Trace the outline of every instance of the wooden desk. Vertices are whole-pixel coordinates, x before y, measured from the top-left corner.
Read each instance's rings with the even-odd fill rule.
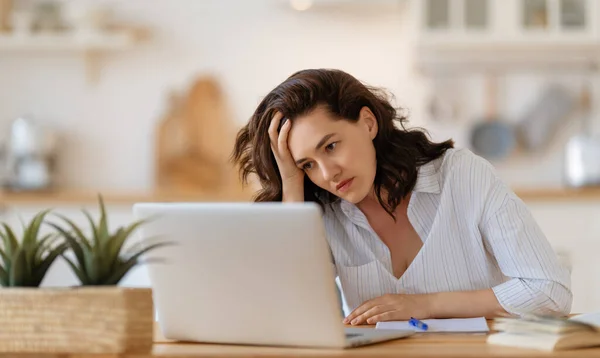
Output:
[[[112,355],[51,354],[32,354],[28,355],[0,354],[1,357],[80,358],[99,358],[120,357],[143,358],[157,357],[198,358],[216,357],[220,358],[231,357],[245,358],[304,357],[314,358],[321,357],[392,357],[396,358],[415,357],[441,357],[445,358],[480,357],[584,357],[600,357],[600,348],[584,349],[550,353],[539,351],[486,345],[486,334],[448,334],[420,333],[408,338],[361,347],[343,350],[333,349],[318,349],[240,346],[228,345],[180,343],[170,342],[157,335],[152,352],[147,354],[134,354],[118,356]]]
[[[117,204],[130,205],[137,202],[155,201],[164,202],[192,202],[215,201],[250,201],[254,193],[249,189],[239,193],[218,193],[180,190],[176,191],[149,191],[135,192],[130,190],[117,192],[103,189],[91,190],[82,190],[66,188],[62,188],[41,192],[12,192],[0,190],[0,204],[8,206],[21,205],[90,204],[97,204],[97,194],[102,193],[104,199],[107,204]],[[588,188],[540,188],[514,189],[517,195],[526,202],[600,202],[600,186]]]
[[[395,357],[399,358],[410,357],[453,357],[549,357],[548,353],[538,351],[492,346],[485,343],[486,335],[447,335],[431,334],[419,334],[408,338],[361,347],[343,350],[300,349],[245,347],[206,345],[156,344],[153,354],[159,356],[182,357],[263,357],[267,358],[278,357],[370,357]],[[577,352],[563,352],[555,356],[562,356],[573,355],[577,353],[582,357],[600,357],[600,349]]]

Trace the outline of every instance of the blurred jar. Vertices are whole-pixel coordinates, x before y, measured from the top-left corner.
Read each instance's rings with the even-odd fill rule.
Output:
[[[53,186],[54,182],[56,157],[57,137],[55,133],[38,125],[29,117],[21,117],[14,120],[11,124],[5,152],[5,163],[6,173],[4,186],[13,190],[41,190],[48,189]]]

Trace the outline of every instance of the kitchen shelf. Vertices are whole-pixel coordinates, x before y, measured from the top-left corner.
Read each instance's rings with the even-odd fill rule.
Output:
[[[126,30],[112,31],[100,34],[90,35],[81,35],[71,32],[64,32],[53,34],[37,34],[27,35],[13,34],[9,33],[5,34],[0,33],[0,53],[33,53],[37,54],[42,53],[46,54],[53,53],[67,53],[83,55],[86,62],[86,75],[89,82],[97,82],[99,71],[101,67],[98,62],[101,55],[106,53],[126,50],[132,48],[145,38],[147,34],[143,29],[127,29]]]
[[[80,190],[68,189],[62,189],[58,190],[34,192],[18,192],[0,191],[0,206],[31,205],[47,205],[49,206],[62,204],[66,205],[94,204],[98,202],[98,192],[102,195],[104,202],[108,204],[116,204],[131,205],[138,202],[192,202],[215,201],[248,201],[252,197],[241,195],[231,195],[224,193],[214,193],[198,191],[165,191],[125,192]]]
[[[600,64],[600,43],[588,41],[571,41],[559,42],[551,40],[543,41],[485,41],[472,39],[461,41],[434,41],[422,42],[416,46],[416,66],[418,70],[432,74],[453,75],[451,74],[461,75],[465,73],[524,70],[530,73],[538,71],[584,71]]]
[[[578,188],[560,188],[562,187],[555,188],[523,189],[514,189],[515,193],[525,202],[545,201],[563,201],[565,202],[570,201],[574,202],[577,201],[596,202],[600,203],[600,186],[596,187]]]
[[[19,51],[36,51],[68,52],[111,51],[128,49],[135,45],[138,39],[133,33],[124,31],[90,36],[81,36],[69,32],[53,34],[26,35],[0,34],[0,51],[4,52],[8,51],[12,52]]]
[[[118,204],[129,205],[138,202],[192,202],[215,201],[250,201],[253,193],[247,193],[232,195],[221,193],[213,193],[197,191],[158,191],[132,192],[98,191],[66,189],[43,192],[14,192],[0,191],[0,205],[5,206],[23,205],[92,204],[97,203],[98,197],[98,192],[102,194],[104,201],[108,204]],[[527,202],[544,201],[575,201],[600,202],[600,187],[578,189],[558,188],[524,189],[515,189],[515,193],[523,200]]]

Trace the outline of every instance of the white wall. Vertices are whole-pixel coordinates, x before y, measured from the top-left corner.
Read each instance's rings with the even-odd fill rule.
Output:
[[[334,67],[346,70],[360,78],[393,90],[404,105],[413,102],[417,92],[409,71],[409,44],[406,40],[406,21],[400,11],[389,11],[389,7],[371,13],[356,11],[342,15],[292,12],[281,0],[243,1],[239,0],[211,1],[183,0],[129,1],[101,0],[115,6],[115,12],[121,20],[150,25],[154,34],[151,41],[134,50],[104,57],[100,82],[94,86],[86,84],[84,63],[80,57],[63,54],[37,56],[0,53],[0,118],[2,125],[24,113],[31,113],[40,121],[56,126],[63,134],[65,139],[61,164],[63,182],[68,186],[125,189],[150,187],[152,178],[152,138],[155,124],[162,114],[169,89],[185,90],[195,75],[214,74],[222,81],[235,121],[240,124],[246,121],[263,95],[296,70],[309,67]]]
[[[154,128],[165,108],[167,92],[172,89],[186,90],[195,76],[209,73],[217,76],[222,82],[234,121],[240,125],[246,121],[262,96],[296,70],[313,67],[333,67],[342,69],[371,84],[388,88],[396,97],[396,105],[408,108],[412,125],[427,127],[435,139],[454,138],[459,146],[468,146],[469,124],[482,115],[482,96],[481,77],[463,78],[456,88],[465,101],[464,120],[446,123],[429,122],[426,107],[431,80],[413,70],[413,46],[416,40],[414,1],[385,1],[363,2],[369,5],[305,12],[294,12],[284,0],[228,0],[216,1],[180,0],[130,1],[96,0],[113,7],[118,20],[149,26],[153,34],[149,42],[126,52],[107,55],[101,59],[103,66],[99,84],[91,85],[86,82],[84,61],[81,56],[70,54],[30,54],[0,53],[0,125],[5,125],[21,114],[31,114],[41,122],[56,127],[63,135],[60,168],[62,184],[72,187],[118,189],[144,189],[152,186],[153,161],[152,157]],[[506,163],[496,163],[504,179],[516,186],[560,185],[562,170],[560,152],[571,129],[555,142],[550,154],[518,157]],[[535,98],[541,81],[533,76],[521,76],[504,84],[499,105],[508,121],[515,121]],[[577,127],[576,119],[564,126]],[[529,170],[533,164],[537,167],[535,173]]]

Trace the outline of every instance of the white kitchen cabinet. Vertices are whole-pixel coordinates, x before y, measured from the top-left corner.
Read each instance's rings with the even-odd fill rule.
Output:
[[[516,13],[515,21],[513,23],[515,30],[515,34],[529,36],[535,36],[546,37],[550,39],[575,40],[594,40],[598,37],[597,28],[598,17],[597,14],[597,0],[517,0]]]
[[[590,41],[598,39],[598,3],[594,0],[417,0],[416,15],[420,40],[435,40],[448,39],[468,41],[533,41]]]
[[[492,31],[493,27],[490,7],[494,5],[494,0],[423,0],[417,2],[417,16],[419,28],[419,33],[423,36],[444,36],[448,37],[468,34],[472,36],[480,34],[488,34]]]
[[[475,72],[488,73],[492,71],[507,72],[525,69],[529,72],[567,70],[588,71],[591,65],[600,65],[600,58],[597,44],[600,39],[600,3],[596,0],[414,0],[412,8],[416,20],[415,65],[418,70],[437,75],[471,74]]]
[[[555,202],[539,201],[526,202],[536,220],[546,235],[549,241],[556,251],[561,254],[571,267],[571,276],[574,298],[572,312],[581,312],[600,311],[600,281],[596,279],[600,274],[600,261],[597,256],[600,251],[600,202],[592,202],[574,201],[570,202],[560,201]]]

